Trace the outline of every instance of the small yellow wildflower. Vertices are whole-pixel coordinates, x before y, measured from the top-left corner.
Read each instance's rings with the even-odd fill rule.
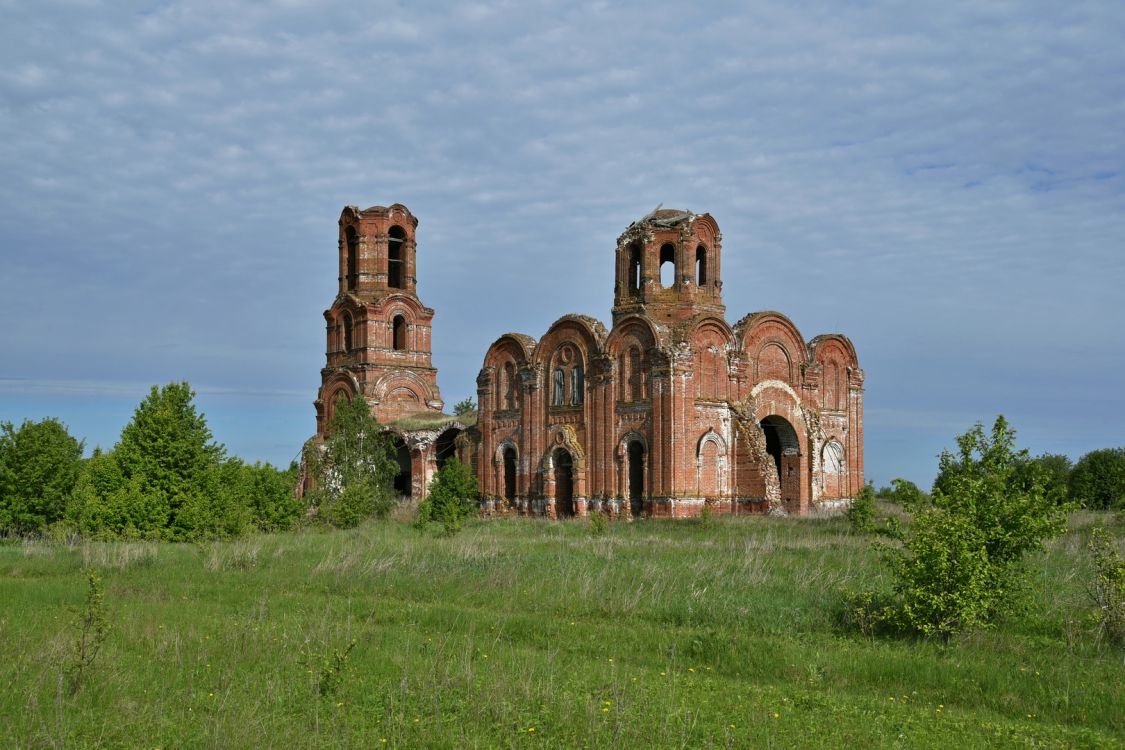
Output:
[[[530,727],[527,731],[528,733],[532,733],[536,732],[536,728],[534,727]]]
[[[777,719],[781,716],[780,715],[778,711],[777,713],[776,711],[772,713],[772,718]]]

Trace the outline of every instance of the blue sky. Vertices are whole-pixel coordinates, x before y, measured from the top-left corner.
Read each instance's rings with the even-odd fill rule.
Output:
[[[1122,443],[1125,302],[1125,4],[1110,2],[786,2],[685,4],[582,2],[418,3],[0,2],[0,420],[57,416],[90,446],[110,447],[152,383],[191,381],[217,439],[242,457],[287,463],[314,428],[313,407],[324,350],[323,318],[336,290],[336,221],[343,206],[405,203],[419,218],[419,292],[435,310],[434,359],[447,404],[471,395],[487,344],[509,329],[538,336],[564,312],[610,317],[615,237],[658,203],[713,214],[724,234],[724,294],[731,322],[754,310],[778,309],[791,317],[806,337],[839,330],[853,338],[866,374],[867,475],[881,485],[900,475],[928,485],[938,452],[975,422],[1006,414],[1031,452],[1081,453]]]

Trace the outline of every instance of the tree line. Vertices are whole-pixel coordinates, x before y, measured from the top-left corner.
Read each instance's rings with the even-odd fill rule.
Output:
[[[304,522],[348,529],[371,517],[387,516],[397,500],[392,484],[398,469],[391,434],[375,420],[361,394],[337,404],[325,441],[308,443],[303,455],[308,485],[305,493],[297,493],[298,464],[282,470],[267,463],[248,463],[230,455],[213,438],[203,414],[194,407],[195,393],[187,382],[152,387],[110,451],[97,450],[84,459],[84,442],[72,436],[59,420],[24,421],[18,428],[8,422],[0,423],[0,535],[141,539],[180,541],[233,537],[254,531],[284,531]],[[449,531],[474,509],[477,489],[470,467],[450,459],[431,483],[429,501],[420,509],[422,518],[441,521]]]
[[[192,402],[195,394],[187,382],[156,386],[136,408],[113,450],[96,449],[89,458],[83,458],[85,442],[72,436],[59,420],[24,421],[18,428],[7,422],[0,425],[0,533],[19,535],[80,535],[96,538],[141,538],[179,541],[239,535],[253,529],[273,531],[290,528],[304,513],[304,502],[294,497],[296,465],[281,470],[268,463],[249,463],[227,455],[224,447],[214,441],[205,419]]]

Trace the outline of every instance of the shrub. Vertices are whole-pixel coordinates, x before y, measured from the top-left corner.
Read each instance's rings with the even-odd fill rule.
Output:
[[[86,568],[83,572],[87,581],[87,594],[84,607],[77,611],[76,619],[73,624],[76,634],[71,654],[65,666],[65,671],[70,691],[72,695],[81,688],[87,675],[108,635],[110,627],[105,611],[104,598],[104,589],[101,577],[92,569]]]
[[[601,511],[593,511],[589,517],[589,528],[591,536],[598,537],[603,536],[607,533],[609,525],[608,515]],[[701,514],[700,518],[701,522],[706,522],[708,519]],[[706,509],[706,504],[703,509]]]
[[[1014,481],[1015,472],[1027,461],[1026,452],[1015,450],[1015,433],[1001,415],[987,436],[980,424],[957,438],[958,453],[943,452],[931,502],[917,510],[913,524],[899,548],[886,549],[883,556],[894,576],[894,605],[904,628],[944,640],[961,631],[990,624],[1000,615],[1012,609],[1025,583],[1024,558],[1065,528],[1065,506],[1058,505],[1044,490],[1044,479],[1040,470],[1031,471],[1024,481]]]
[[[23,534],[43,532],[47,526],[62,519],[79,474],[83,444],[71,436],[64,425],[56,419],[48,418],[38,422],[24,421],[17,430],[10,422],[0,423],[0,532]]]
[[[865,533],[871,530],[874,524],[875,514],[875,493],[871,483],[867,483],[857,494],[846,511],[845,516],[853,532],[860,533]]]
[[[1095,621],[1099,632],[1110,641],[1119,645],[1125,645],[1125,561],[1120,554],[1114,541],[1104,529],[1100,526],[1093,529],[1089,543],[1089,549],[1093,558],[1094,578],[1090,593],[1096,608]]]
[[[419,525],[423,525],[430,521],[440,521],[453,532],[459,529],[460,520],[476,511],[479,490],[477,481],[469,466],[454,457],[446,461],[430,483],[426,500],[419,507]]]

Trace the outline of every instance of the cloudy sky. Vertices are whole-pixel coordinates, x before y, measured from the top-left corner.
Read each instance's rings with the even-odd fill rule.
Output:
[[[713,214],[724,234],[724,294],[731,322],[756,309],[787,313],[807,337],[840,330],[853,338],[866,371],[867,474],[880,485],[899,475],[929,484],[938,452],[975,422],[1006,414],[1031,452],[1081,453],[1124,443],[1125,301],[1125,4],[1114,2],[767,2],[735,3],[501,2],[464,4],[329,2],[0,2],[0,420],[57,416],[92,446],[110,447],[151,384],[190,380],[217,439],[236,455],[286,464],[315,427],[313,406],[325,347],[322,316],[336,290],[336,222],[343,206],[405,203],[419,218],[419,291],[435,310],[434,359],[447,405],[472,394],[485,348],[503,331],[539,334],[566,311],[610,317],[615,237],[658,204]]]

